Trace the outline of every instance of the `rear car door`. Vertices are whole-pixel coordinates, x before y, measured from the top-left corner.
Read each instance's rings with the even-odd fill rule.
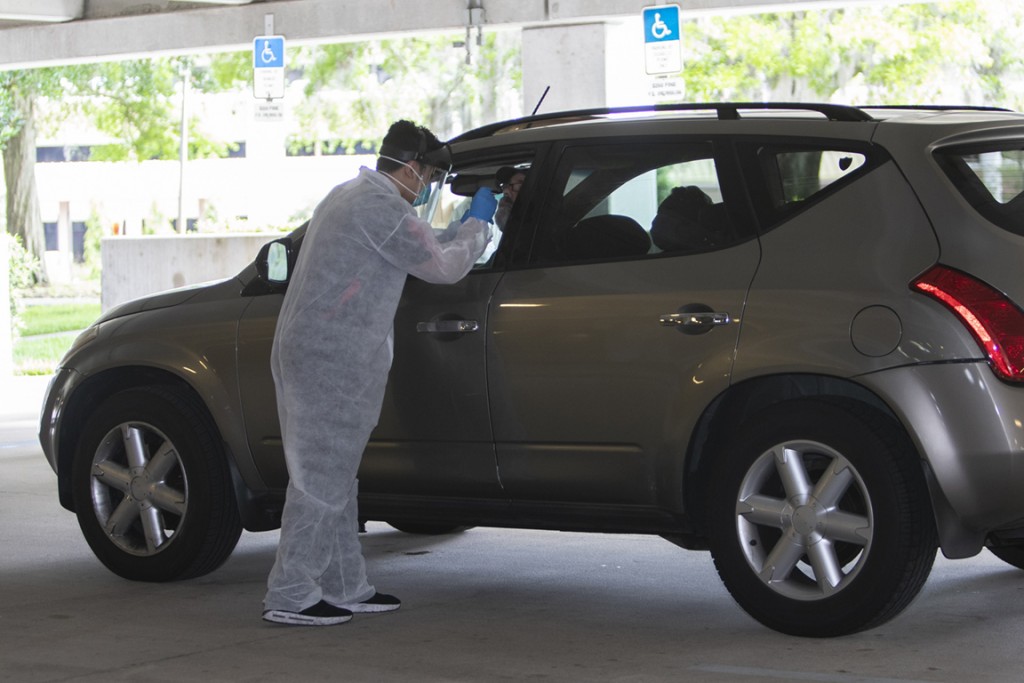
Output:
[[[587,506],[586,526],[593,526],[593,511],[603,506],[612,512],[602,528],[629,527],[624,509],[678,508],[682,493],[682,463],[692,430],[703,409],[729,384],[747,289],[759,263],[759,248],[727,142],[666,136],[642,141],[610,140],[567,145],[557,155],[557,166],[540,209],[531,217],[536,229],[528,264],[508,270],[494,293],[489,324],[488,380],[499,470],[503,487],[520,508],[544,508],[546,519]]]

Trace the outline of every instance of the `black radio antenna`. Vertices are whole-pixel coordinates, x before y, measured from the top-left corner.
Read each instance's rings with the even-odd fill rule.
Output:
[[[538,101],[536,106],[530,116],[536,115],[536,114],[550,89],[550,84],[545,89]]]

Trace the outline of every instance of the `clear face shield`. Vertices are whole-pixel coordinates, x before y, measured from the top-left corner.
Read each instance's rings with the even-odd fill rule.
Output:
[[[451,171],[452,164],[450,148],[445,145],[437,150],[424,154],[419,161],[424,165],[434,169],[430,177],[422,178],[426,184],[424,190],[426,197],[422,192],[415,205],[421,218],[432,223],[443,194],[443,190]]]

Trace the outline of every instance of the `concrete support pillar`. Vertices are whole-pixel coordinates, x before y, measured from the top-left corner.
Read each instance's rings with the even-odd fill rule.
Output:
[[[58,251],[70,253],[73,251],[73,237],[72,224],[70,216],[70,203],[62,200],[59,204],[57,237]]]
[[[645,68],[643,28],[638,15],[634,17],[577,25],[525,27],[522,32],[523,102],[524,114],[530,114],[549,85],[550,89],[541,106],[539,114],[571,109],[640,105],[663,101],[680,101],[683,93],[678,90],[665,97],[664,78],[647,74]]]
[[[61,200],[59,207],[57,225],[57,249],[53,251],[45,251],[45,257],[48,276],[52,284],[65,284],[71,281],[71,272],[73,260],[73,239],[72,224],[70,216],[70,202]]]
[[[198,200],[197,231],[204,232],[208,227],[206,224],[206,215],[209,208],[209,203],[208,199],[200,197]]]
[[[607,106],[606,71],[606,23],[598,23],[564,26],[544,26],[525,28],[522,33],[522,58],[524,113],[531,114],[546,89],[550,87],[538,113]]]

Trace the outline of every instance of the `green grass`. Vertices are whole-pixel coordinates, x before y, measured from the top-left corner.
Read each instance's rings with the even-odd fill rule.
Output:
[[[30,305],[24,308],[21,314],[23,327],[14,343],[13,353],[14,373],[20,375],[46,375],[54,372],[59,361],[70,347],[79,332],[100,316],[100,303],[70,303]]]
[[[18,375],[41,375],[52,374],[60,360],[76,338],[77,331],[38,338],[19,339],[15,341],[13,352],[14,372]]]
[[[100,303],[63,303],[59,304],[26,306],[23,310],[21,316],[24,326],[20,333],[23,338],[36,335],[79,330],[84,329],[100,315]]]

